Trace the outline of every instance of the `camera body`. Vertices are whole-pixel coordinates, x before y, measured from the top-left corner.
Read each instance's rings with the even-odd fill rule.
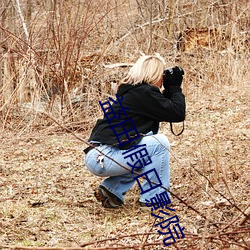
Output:
[[[171,67],[164,70],[163,76],[166,76],[168,74],[173,75],[175,70],[180,71],[177,73],[181,73],[179,74],[184,75],[184,71],[181,67],[177,66],[173,66],[175,67]]]
[[[163,84],[166,89],[169,85],[180,86],[181,85],[184,73],[184,71],[181,67],[175,66],[173,67],[171,67],[164,70],[163,75]]]
[[[170,67],[170,68],[165,69],[163,75],[164,75],[168,74],[166,73],[173,74],[174,70],[174,67]]]

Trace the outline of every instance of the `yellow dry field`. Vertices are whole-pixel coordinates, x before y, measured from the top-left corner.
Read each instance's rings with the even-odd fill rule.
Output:
[[[250,249],[250,142],[250,87],[249,0],[229,1],[165,1],[141,0],[49,1],[16,1],[0,1],[0,203],[0,249],[7,250],[125,249],[156,250],[164,249],[219,250]],[[102,179],[91,174],[83,163],[83,148],[98,117],[103,115],[98,102],[114,95],[119,81],[142,52],[152,54],[159,52],[166,60],[166,67],[178,65],[184,69],[183,91],[186,97],[187,109],[184,133],[178,137],[171,134],[169,123],[161,123],[160,132],[168,136],[171,146],[171,190],[172,194],[171,215],[178,215],[180,227],[184,227],[185,238],[166,241],[172,245],[165,247],[163,241],[167,236],[158,234],[159,227],[154,227],[162,220],[137,206],[140,190],[136,184],[127,194],[124,206],[118,209],[105,209],[96,201],[93,192]],[[181,131],[181,124],[174,124],[174,131]],[[78,138],[68,131],[73,131]]]

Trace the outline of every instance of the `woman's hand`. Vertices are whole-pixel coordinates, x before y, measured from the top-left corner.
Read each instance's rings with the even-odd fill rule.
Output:
[[[184,71],[181,67],[175,66],[175,67],[164,70],[163,79],[163,85],[165,89],[168,89],[169,86],[176,86],[180,87],[183,79]]]

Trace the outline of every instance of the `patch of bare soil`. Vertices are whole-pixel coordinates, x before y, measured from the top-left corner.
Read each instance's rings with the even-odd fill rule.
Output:
[[[70,134],[54,134],[42,129],[42,131],[22,134],[15,132],[4,131],[1,136],[0,153],[0,240],[2,248],[15,245],[26,247],[84,247],[84,249],[91,249],[103,247],[102,249],[144,249],[164,249],[163,241],[164,237],[157,233],[158,228],[153,226],[160,220],[152,216],[149,211],[142,211],[136,203],[139,197],[139,190],[136,185],[127,195],[126,202],[123,208],[116,210],[104,209],[96,201],[93,194],[93,190],[102,180],[88,172],[83,162],[82,142],[76,139]],[[172,191],[176,197],[172,197],[172,206],[176,211],[180,221],[180,225],[185,228],[185,237],[165,249],[250,249],[249,235],[250,229],[248,220],[240,224],[244,218],[244,213],[249,206],[249,136],[250,121],[249,110],[249,89],[245,86],[225,86],[212,92],[200,93],[194,88],[187,93],[187,116],[185,132],[182,136],[178,137],[171,135],[168,124],[161,124],[161,132],[168,136],[172,146],[171,171],[171,179]],[[84,138],[88,138],[88,133],[78,134]],[[174,129],[181,128],[178,123]]]

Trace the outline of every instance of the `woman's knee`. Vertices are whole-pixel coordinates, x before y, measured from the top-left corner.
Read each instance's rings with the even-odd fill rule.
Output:
[[[170,144],[168,139],[165,135],[161,134],[155,134],[157,135],[152,135],[153,139],[154,137],[156,141],[157,140],[159,143],[160,144],[165,148],[170,149]]]
[[[157,134],[153,135],[145,136],[139,144],[146,144],[148,148],[149,147],[153,146],[155,149],[158,148],[158,150],[164,150],[162,149],[168,150],[170,149],[170,145],[168,139],[165,135],[161,134]]]

